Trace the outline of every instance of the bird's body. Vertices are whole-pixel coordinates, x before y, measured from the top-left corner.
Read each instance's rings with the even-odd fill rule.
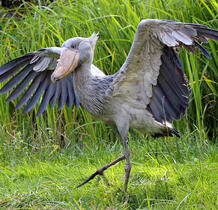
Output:
[[[143,133],[147,133],[152,135],[159,134],[167,130],[166,126],[156,121],[153,117],[151,113],[147,110],[144,102],[140,98],[128,97],[123,97],[123,98],[119,96],[119,89],[116,93],[113,88],[113,82],[119,74],[115,73],[114,75],[106,75],[100,70],[92,64],[90,67],[86,65],[86,68],[77,70],[74,75],[74,87],[80,102],[81,106],[91,114],[96,117],[112,125],[128,126],[126,129],[129,129],[129,127],[135,128]],[[129,93],[130,97],[136,93]],[[124,121],[126,125],[122,125]],[[137,86],[137,80],[136,83]]]
[[[95,33],[88,38],[77,37],[69,39],[63,43],[62,48],[54,47],[41,49],[24,55],[7,63],[0,67],[0,83],[13,75],[10,81],[0,90],[0,94],[7,92],[15,87],[7,99],[8,102],[16,98],[24,91],[23,95],[19,101],[16,108],[21,108],[28,100],[28,102],[23,112],[25,113],[31,110],[41,95],[43,95],[37,114],[38,115],[42,114],[46,109],[49,102],[54,106],[57,101],[60,110],[65,103],[70,107],[80,105],[94,116],[106,122],[112,126],[124,145],[124,155],[116,160],[100,169],[87,180],[83,184],[87,182],[98,174],[102,174],[104,170],[122,160],[126,158],[125,175],[125,189],[126,191],[131,167],[129,157],[129,151],[126,142],[130,126],[140,131],[157,137],[161,136],[178,135],[177,131],[171,126],[174,119],[178,120],[185,112],[188,106],[189,102],[190,89],[183,72],[181,63],[176,53],[175,48],[182,47],[191,52],[195,51],[194,46],[201,50],[205,56],[210,57],[208,53],[198,42],[207,42],[208,39],[218,40],[218,31],[196,24],[189,24],[164,20],[152,20],[142,20],[139,24],[130,51],[126,60],[118,72],[112,75],[106,75],[100,70],[92,64],[95,46],[98,37]]]

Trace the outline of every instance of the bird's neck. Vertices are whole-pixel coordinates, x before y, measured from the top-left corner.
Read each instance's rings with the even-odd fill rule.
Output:
[[[91,69],[92,65],[83,64],[80,68],[75,71],[74,78],[74,87],[77,95],[78,95],[80,102],[84,109],[85,109],[92,114],[97,116],[102,110],[103,106],[104,95],[103,95],[99,92],[102,91],[100,86],[101,86],[103,77],[97,75],[92,73]]]
[[[74,80],[75,90],[77,91],[78,95],[82,93],[80,92],[84,92],[82,91],[88,87],[86,86],[90,83],[89,82],[92,78],[93,77],[90,70],[91,68],[91,64],[84,64],[78,68],[74,73]]]

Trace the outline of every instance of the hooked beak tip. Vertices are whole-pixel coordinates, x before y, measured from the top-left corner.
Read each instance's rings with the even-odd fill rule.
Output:
[[[51,81],[54,83],[60,79],[55,78],[55,77],[52,73],[51,77]]]

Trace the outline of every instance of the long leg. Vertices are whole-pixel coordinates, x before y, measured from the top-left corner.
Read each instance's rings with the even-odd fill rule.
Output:
[[[129,160],[130,153],[128,147],[127,148],[126,138],[123,138],[124,154],[126,160],[125,171],[125,177],[124,190],[126,193],[129,179],[129,177],[131,169],[130,158]]]
[[[76,187],[77,188],[78,188],[89,182],[91,180],[96,176],[99,175],[103,175],[103,172],[110,167],[121,161],[125,159],[127,157],[124,155],[122,156],[110,163],[106,165],[99,169],[94,173],[87,179],[81,184]]]

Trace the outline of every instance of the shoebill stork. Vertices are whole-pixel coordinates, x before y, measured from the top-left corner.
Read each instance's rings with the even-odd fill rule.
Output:
[[[15,99],[23,92],[23,94],[16,106],[17,109],[24,106],[23,113],[29,112],[40,98],[42,96],[40,105],[37,112],[37,116],[43,113],[50,102],[53,107],[57,102],[60,110],[65,104],[69,107],[76,106],[80,106],[96,117],[106,122],[111,125],[123,144],[124,150],[124,155],[98,170],[82,183],[79,187],[91,180],[97,175],[102,175],[104,170],[122,160],[126,159],[125,172],[125,179],[124,190],[127,190],[128,181],[131,168],[130,159],[130,153],[127,144],[128,129],[131,127],[155,137],[170,136],[173,134],[179,136],[178,132],[172,127],[172,121],[180,119],[181,115],[184,115],[189,103],[190,89],[183,72],[180,60],[176,53],[176,48],[181,47],[185,48],[189,52],[194,52],[196,46],[205,56],[210,57],[209,53],[201,46],[199,42],[207,43],[208,39],[218,40],[218,30],[209,29],[205,26],[201,25],[163,20],[147,19],[149,20],[142,20],[138,25],[131,48],[125,61],[118,72],[112,75],[106,75],[100,70],[92,64],[94,55],[95,44],[98,38],[97,34],[93,33],[89,38],[78,37],[69,39],[63,43],[62,47],[53,47],[40,49],[36,51],[25,54],[5,64],[0,67],[0,81],[2,82],[9,78],[11,79],[0,89],[0,94],[13,90],[6,100],[8,102]]]

